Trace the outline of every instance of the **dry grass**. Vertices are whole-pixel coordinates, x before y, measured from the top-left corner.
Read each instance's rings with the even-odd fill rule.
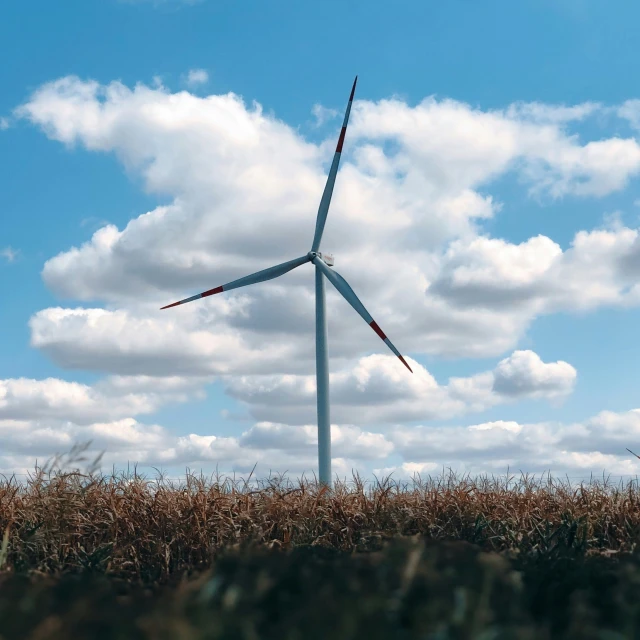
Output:
[[[201,640],[233,638],[295,640],[349,640],[501,638],[594,640],[640,638],[640,556],[636,549],[640,531],[640,491],[637,481],[614,485],[604,479],[577,486],[549,477],[475,478],[446,475],[401,483],[388,479],[366,486],[358,476],[329,490],[307,480],[292,482],[281,477],[255,482],[188,474],[181,483],[158,476],[149,480],[136,473],[103,475],[90,463],[84,471],[75,470],[84,459],[82,446],[32,473],[26,483],[0,477],[0,640],[48,640],[120,638]]]
[[[0,479],[0,567],[5,570],[51,574],[89,570],[144,583],[165,582],[176,576],[209,567],[219,550],[247,541],[281,547],[319,545],[345,551],[362,551],[379,549],[384,539],[400,535],[418,535],[430,540],[463,540],[485,549],[534,556],[568,548],[578,552],[633,552],[640,537],[640,490],[636,481],[612,486],[604,480],[573,487],[568,481],[526,477],[504,479],[446,476],[415,480],[407,485],[387,479],[366,487],[357,475],[350,483],[338,483],[331,492],[311,481],[290,482],[278,476],[254,485],[219,477],[207,478],[190,474],[179,484],[159,477],[148,479],[135,473],[105,476],[90,468],[86,472],[68,471],[58,462],[35,471],[24,484],[13,478]],[[65,463],[76,463],[82,450],[76,449]]]

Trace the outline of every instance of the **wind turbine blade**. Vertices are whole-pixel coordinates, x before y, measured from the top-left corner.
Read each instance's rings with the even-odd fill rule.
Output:
[[[313,260],[314,265],[318,267],[327,278],[346,300],[385,343],[389,348],[401,361],[409,370],[413,373],[411,368],[400,353],[387,337],[369,313],[345,279],[337,272],[333,269],[329,268],[321,259],[316,256]]]
[[[288,272],[305,263],[310,261],[310,257],[306,255],[299,258],[274,266],[214,288],[193,296],[165,306],[161,308],[161,310],[176,306],[183,304],[226,291],[254,284],[276,278]]]
[[[325,187],[322,197],[317,216],[316,227],[311,251],[317,252],[319,249],[332,195],[334,187],[347,127],[353,100],[357,81],[357,75],[353,84],[342,127],[334,156]]]

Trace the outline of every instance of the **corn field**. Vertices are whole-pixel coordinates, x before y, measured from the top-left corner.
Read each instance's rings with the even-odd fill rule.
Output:
[[[314,482],[276,477],[255,483],[188,473],[180,482],[131,474],[108,474],[48,467],[36,469],[24,483],[12,477],[0,478],[0,638],[187,638],[451,638],[640,637],[640,573],[637,546],[640,539],[640,490],[636,481],[614,485],[604,479],[574,486],[567,481],[523,476],[505,479],[442,476],[401,483],[388,478],[367,486],[357,474],[351,482],[337,483],[331,491]],[[101,637],[87,627],[91,623],[111,630]]]

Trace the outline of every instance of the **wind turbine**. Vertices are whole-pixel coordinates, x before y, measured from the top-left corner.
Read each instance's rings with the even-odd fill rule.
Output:
[[[319,251],[340,160],[357,81],[356,75],[352,88],[338,142],[318,211],[314,237],[310,251],[303,256],[263,270],[160,308],[165,309],[183,304],[223,292],[276,278],[310,261],[315,267],[316,321],[316,367],[317,389],[318,443],[319,477],[320,483],[330,487],[331,480],[331,447],[330,424],[329,383],[326,312],[324,278],[328,279],[337,290],[411,372],[411,368],[369,313],[345,279],[332,268],[334,264],[333,256]]]

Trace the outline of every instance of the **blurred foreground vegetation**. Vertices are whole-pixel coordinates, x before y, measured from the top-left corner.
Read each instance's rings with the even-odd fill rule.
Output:
[[[24,484],[11,477],[0,481],[0,640],[83,638],[199,639],[212,638],[350,639],[545,638],[605,639],[640,638],[640,491],[637,481],[612,486],[605,479],[576,486],[549,477],[504,479],[445,476],[402,484],[389,479],[367,486],[357,477],[328,491],[312,482],[273,478],[256,484],[189,474],[180,483],[132,474],[108,475],[51,468],[37,469]]]

